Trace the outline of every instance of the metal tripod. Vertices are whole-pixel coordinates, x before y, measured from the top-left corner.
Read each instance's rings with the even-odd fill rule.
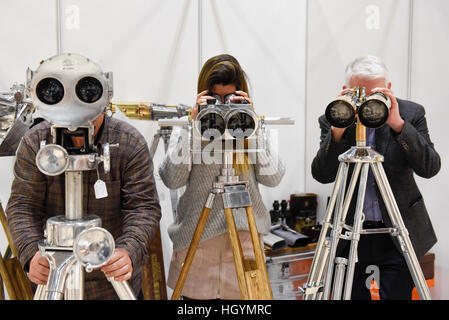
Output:
[[[83,202],[84,198],[83,185],[83,171],[98,170],[98,165],[101,160],[104,166],[105,172],[109,172],[110,162],[109,143],[104,144],[102,157],[94,153],[88,154],[68,154],[63,147],[55,144],[46,145],[44,140],[36,157],[37,160],[41,152],[50,154],[55,148],[65,153],[67,164],[61,171],[65,171],[65,216],[60,215],[49,218],[46,223],[45,240],[39,241],[39,248],[43,256],[49,261],[50,271],[46,285],[39,285],[34,296],[34,300],[84,300],[84,267],[88,272],[105,264],[112,254],[115,244],[113,238],[105,247],[106,239],[103,234],[111,235],[105,230],[101,228],[101,220],[97,215],[83,215]],[[108,278],[114,289],[121,300],[132,300],[136,299],[127,281],[116,282],[113,278]],[[94,231],[101,229],[103,235],[92,238],[80,240],[80,235],[90,230]],[[97,264],[84,261],[83,257],[89,258],[89,256],[95,256]],[[79,252],[75,248],[86,241],[84,249]],[[50,158],[52,162],[56,163],[56,157],[53,152]],[[52,127],[52,136],[56,137],[57,128]],[[48,174],[36,160],[38,167],[43,173]],[[93,126],[88,128],[90,133],[89,137],[93,137]],[[55,143],[57,139],[53,138]]]
[[[335,300],[340,300],[343,292],[343,299],[348,301],[351,297],[351,293],[357,253],[358,243],[361,234],[389,233],[397,238],[414,282],[421,299],[426,300],[431,299],[430,293],[408,234],[390,186],[382,164],[384,157],[366,145],[365,132],[366,128],[358,120],[356,134],[357,145],[339,156],[340,163],[330,201],[326,212],[307,283],[303,286],[304,300],[327,300],[331,298]],[[368,174],[370,167],[373,173],[393,227],[364,230],[362,226],[364,219],[363,207]],[[349,226],[345,224],[347,214],[356,184],[360,180],[357,198],[353,225]],[[348,258],[336,257],[336,252],[339,239],[350,240],[350,249]],[[354,164],[354,169],[345,197],[346,184],[349,164]],[[344,228],[346,230],[345,234],[341,234]]]
[[[197,248],[199,243],[216,195],[221,194],[223,198],[224,210],[233,253],[239,287],[242,299],[247,300],[272,300],[273,297],[266,268],[265,261],[257,229],[248,187],[248,182],[239,181],[239,177],[235,175],[235,170],[232,166],[233,160],[233,151],[223,151],[223,165],[221,171],[221,175],[217,176],[216,180],[203,208],[195,231],[185,259],[172,296],[171,300],[178,300],[180,296]],[[245,260],[234,218],[232,209],[245,208],[254,252],[255,260]]]

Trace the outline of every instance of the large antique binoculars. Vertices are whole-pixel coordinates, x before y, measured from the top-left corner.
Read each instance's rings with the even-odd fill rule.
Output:
[[[326,119],[333,127],[344,128],[351,126],[355,122],[357,117],[364,126],[368,128],[378,128],[384,125],[388,119],[391,102],[390,98],[382,92],[375,92],[368,96],[367,97],[365,88],[355,88],[350,92],[348,92],[340,96],[331,102],[327,107],[325,113]]]
[[[232,103],[230,99],[236,95],[231,94],[226,96],[223,104],[218,96],[214,99],[207,99],[207,105],[199,106],[199,111],[195,125],[197,131],[203,139],[208,140],[220,139],[238,140],[250,138],[255,133],[259,126],[260,119],[252,109],[252,106],[245,100],[240,103]]]

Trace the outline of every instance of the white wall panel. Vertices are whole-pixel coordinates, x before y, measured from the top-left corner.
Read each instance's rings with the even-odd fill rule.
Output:
[[[422,104],[426,110],[426,116],[431,138],[442,160],[441,171],[434,177],[430,179],[417,178],[418,185],[422,193],[438,239],[437,244],[430,250],[436,254],[436,286],[432,292],[435,299],[449,299],[449,257],[447,247],[449,240],[447,229],[449,225],[449,217],[447,213],[447,190],[449,190],[449,171],[447,165],[447,160],[449,156],[449,145],[447,141],[447,117],[448,113],[447,96],[447,78],[449,74],[449,40],[448,36],[449,24],[447,18],[449,14],[449,2],[444,0],[433,0],[429,1],[415,0],[414,7],[412,78],[412,100]]]
[[[56,54],[56,7],[54,1],[44,1],[22,0],[18,1],[8,0],[0,1],[0,28],[1,40],[0,61],[2,61],[0,71],[0,92],[9,91],[12,82],[24,83],[26,75],[26,68],[37,65],[43,59],[49,56]]]
[[[43,59],[48,56],[56,53],[56,7],[54,1],[39,2],[28,0],[14,1],[10,0],[0,1],[0,28],[1,42],[0,59],[1,63],[0,68],[0,92],[8,92],[13,82],[24,83],[26,78],[26,69],[36,65]],[[10,188],[13,178],[13,174],[12,170],[14,161],[14,157],[0,157],[0,169],[2,180],[0,184],[0,197],[1,205],[6,208],[10,193]],[[0,231],[0,251],[3,254],[7,246],[7,241],[2,228]]]

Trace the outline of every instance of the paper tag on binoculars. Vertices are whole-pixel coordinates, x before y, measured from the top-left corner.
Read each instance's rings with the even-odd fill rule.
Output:
[[[99,179],[95,182],[94,187],[95,195],[96,199],[100,199],[103,198],[108,197],[108,194],[106,184],[105,182]]]

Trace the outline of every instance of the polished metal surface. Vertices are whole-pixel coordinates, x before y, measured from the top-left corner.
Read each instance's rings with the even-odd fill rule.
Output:
[[[338,256],[335,260],[335,264],[336,264],[335,270],[334,283],[332,293],[332,300],[341,300],[341,296],[342,292],[346,268],[348,261],[347,259],[339,257]]]
[[[180,119],[175,118],[171,119],[159,119],[158,121],[158,125],[161,127],[183,126],[188,126],[190,125],[192,120],[187,117],[183,117],[185,118],[178,118]]]
[[[59,145],[55,144],[47,144],[39,149],[38,153],[36,155],[36,164],[39,170],[43,173],[50,176],[54,176],[62,174],[67,168],[69,163],[69,156],[66,149]]]
[[[209,141],[211,135],[216,139],[221,138],[225,140],[230,140],[248,138],[256,134],[260,125],[261,119],[252,109],[251,105],[247,104],[215,104],[202,108],[194,122],[194,127],[197,133],[200,137]],[[206,124],[202,122],[206,120]],[[249,126],[248,129],[244,127]]]
[[[181,117],[190,115],[191,111],[191,107],[183,104],[173,106],[162,104],[147,102],[142,102],[138,103],[134,102],[118,102],[112,101],[111,105],[119,108],[127,117],[131,119],[146,120],[157,121],[161,119],[181,118]]]
[[[85,275],[83,266],[79,262],[75,262],[77,263],[72,264],[68,272],[67,278],[65,282],[65,286],[64,297],[65,300],[84,300],[85,296],[84,289]]]
[[[29,129],[33,122],[38,116],[30,98],[26,94],[25,86],[23,84],[13,83],[9,92],[0,92],[0,156],[15,156],[16,151],[22,137]]]
[[[87,229],[82,232],[76,237],[73,249],[73,253],[80,264],[84,266],[87,272],[91,272],[94,268],[99,268],[106,264],[113,255],[115,248],[115,242],[113,237],[106,229],[98,227],[92,227],[94,228]],[[118,296],[122,300],[136,300],[134,294],[127,281],[117,281],[112,278],[108,278]]]
[[[348,260],[346,282],[344,290],[344,300],[350,300],[351,296],[353,280],[355,269],[355,265],[357,261],[357,254],[358,244],[360,237],[360,232],[362,228],[362,224],[364,219],[363,207],[365,196],[368,175],[369,167],[369,163],[364,163],[362,167],[356,205],[352,235],[351,239],[350,250]]]
[[[44,300],[60,300],[64,299],[64,289],[66,280],[69,273],[70,267],[77,262],[71,251],[64,251],[60,250],[56,251],[46,251],[44,247],[40,247],[43,256],[46,257],[49,262],[50,266],[50,271],[44,296]]]
[[[338,158],[340,162],[349,162],[347,163],[364,162],[369,163],[378,161],[382,162],[384,161],[384,157],[369,146],[358,147],[352,147],[347,151],[339,156]]]
[[[92,215],[85,215],[80,219],[76,220],[68,219],[64,216],[59,216],[50,217],[47,221],[45,232],[46,239],[45,244],[52,247],[60,247],[71,248],[74,244],[74,239],[83,231],[90,228],[97,227],[101,226],[101,220],[98,216]]]
[[[92,227],[81,232],[75,239],[73,249],[74,254],[78,261],[85,267],[87,272],[91,272],[95,268],[102,267],[111,257],[115,248],[114,238],[106,229],[98,227]]]
[[[245,184],[237,184],[235,185],[228,185],[224,186],[223,200],[224,208],[233,208],[248,207],[252,205],[250,195],[248,190]]]
[[[96,169],[97,161],[96,163],[96,158],[95,154],[88,154],[86,155],[70,155],[68,160],[68,165],[66,171],[71,171],[76,172],[92,170]]]
[[[84,214],[83,172],[98,169],[98,164],[103,161],[105,174],[110,171],[110,148],[119,144],[111,145],[106,141],[103,145],[102,155],[98,153],[94,141],[95,132],[93,121],[108,108],[112,94],[112,74],[102,72],[99,66],[83,56],[68,53],[54,56],[42,62],[36,71],[27,70],[27,89],[40,116],[52,123],[51,130],[52,144],[46,145],[46,141],[41,141],[41,146],[36,161],[39,168],[45,175],[53,175],[65,173],[65,215],[47,218],[44,234],[45,239],[39,242],[39,249],[49,262],[50,270],[47,285],[37,287],[35,299],[56,300],[84,300],[84,266],[88,272],[106,264],[114,252],[115,244],[113,237],[107,230],[101,228],[101,219],[97,216]],[[113,279],[109,279],[121,299],[136,299],[127,281],[118,282]],[[84,138],[84,145],[72,146],[73,137]]]
[[[342,288],[344,283],[343,299],[347,300],[351,299],[354,270],[357,259],[357,251],[360,234],[366,234],[389,233],[398,239],[405,259],[421,299],[426,300],[431,299],[430,293],[401,215],[382,165],[383,157],[369,147],[353,147],[339,157],[340,164],[329,204],[327,209],[319,239],[307,282],[303,286],[304,300],[341,299]],[[368,172],[371,167],[393,226],[388,228],[384,228],[364,230],[362,226],[364,219],[363,208]],[[359,184],[354,221],[352,226],[348,226],[345,222],[350,203],[357,183]],[[336,249],[339,239],[351,240],[349,254],[347,260],[342,257],[336,257]],[[354,168],[349,187],[345,187],[348,166],[353,164]],[[334,263],[336,263],[334,275]],[[333,290],[330,289],[333,282]]]
[[[84,198],[83,187],[83,171],[65,171],[65,218],[68,220],[78,220],[82,219],[83,215],[83,202]]]
[[[27,69],[27,88],[35,106],[42,117],[54,124],[71,127],[76,127],[91,122],[100,114],[104,112],[109,103],[113,93],[112,82],[112,73],[104,73],[98,65],[87,58],[78,54],[68,53],[52,56],[42,62],[35,71]],[[82,101],[77,94],[76,87],[80,80],[87,77],[95,78],[102,86],[102,92],[100,97],[96,101],[89,103]],[[62,86],[60,95],[54,104],[49,104],[39,96],[39,85],[48,79],[54,79],[59,82]],[[53,91],[46,91],[50,93]]]
[[[136,298],[132,290],[127,281],[116,281],[111,278],[108,278],[108,279],[112,285],[120,300],[136,300]]]
[[[351,126],[357,121],[369,128],[378,128],[384,125],[388,119],[391,102],[390,98],[382,92],[375,92],[367,96],[365,88],[352,88],[352,90],[341,95],[329,103],[325,111],[325,115],[328,122],[333,126],[339,128],[345,128]]]

